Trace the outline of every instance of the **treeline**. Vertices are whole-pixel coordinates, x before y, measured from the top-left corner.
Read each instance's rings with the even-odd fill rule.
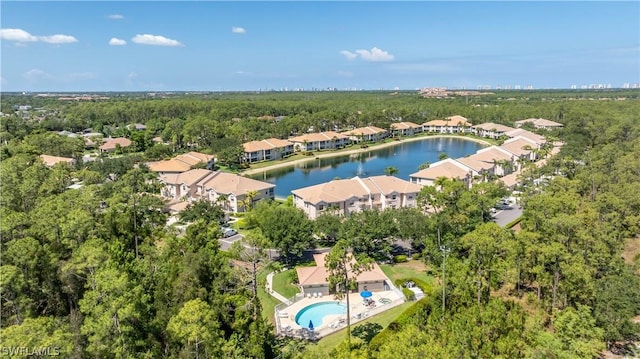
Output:
[[[219,250],[218,239],[220,234],[218,217],[200,217],[181,235],[166,227],[167,215],[164,202],[156,195],[159,189],[155,175],[133,165],[128,159],[107,160],[99,166],[77,170],[61,163],[48,169],[32,154],[21,152],[22,148],[8,148],[9,156],[1,161],[0,224],[1,245],[0,286],[0,340],[3,348],[23,348],[49,350],[67,358],[101,357],[134,358],[192,358],[197,356],[209,358],[274,358],[275,340],[272,327],[263,320],[252,277],[230,266],[230,256]],[[82,189],[66,189],[74,177],[86,180]],[[22,357],[19,351],[8,356]]]
[[[257,298],[255,268],[241,271],[218,246],[220,213],[213,208],[194,206],[185,218],[194,221],[183,236],[166,226],[167,216],[155,176],[136,164],[143,156],[108,157],[74,168],[60,164],[48,169],[36,157],[42,153],[65,155],[82,152],[81,142],[45,132],[44,122],[25,124],[15,117],[2,118],[0,210],[0,338],[3,346],[59,347],[63,357],[208,357],[212,358],[331,357],[391,358],[404,357],[595,357],[604,349],[623,350],[627,342],[638,338],[639,329],[629,319],[640,313],[639,259],[620,259],[627,242],[638,236],[640,219],[640,140],[639,101],[549,101],[548,97],[511,101],[490,97],[450,100],[425,100],[408,93],[394,96],[373,93],[340,105],[339,94],[318,95],[287,94],[282,109],[298,103],[331,112],[331,105],[352,114],[362,111],[391,122],[391,110],[423,115],[423,111],[440,111],[438,117],[459,114],[472,119],[483,111],[503,123],[522,118],[544,117],[565,123],[565,129],[553,134],[566,143],[561,153],[540,169],[532,167],[525,170],[524,216],[517,234],[491,223],[489,209],[506,193],[503,187],[485,183],[468,190],[457,181],[439,180],[440,192],[426,186],[419,196],[419,204],[436,212],[428,217],[418,210],[366,211],[344,219],[328,213],[312,222],[290,204],[260,203],[240,223],[253,230],[252,243],[281,249],[285,259],[294,259],[313,245],[329,245],[346,238],[357,254],[384,260],[391,258],[399,237],[409,241],[431,268],[439,269],[443,262],[441,246],[450,249],[446,262],[446,308],[443,313],[439,296],[428,297],[409,318],[378,333],[328,352],[310,345],[304,353],[295,342],[277,341]],[[230,131],[256,122],[258,133],[287,123],[244,118],[239,121],[203,116],[198,120],[188,116],[154,126],[147,120],[149,134],[171,128],[176,136],[197,123],[206,125],[193,133],[207,137],[211,126],[219,126],[216,136],[205,142],[210,148],[223,139],[241,139]],[[221,100],[187,98],[165,100],[203,106],[232,106]],[[160,105],[164,100],[133,99],[129,107]],[[532,180],[543,175],[555,177],[547,186],[537,187]],[[116,103],[78,104],[103,110]],[[82,189],[68,190],[74,178],[84,181]],[[126,117],[120,124],[140,121]],[[280,108],[277,100],[267,105]],[[67,118],[54,119],[64,125]]]

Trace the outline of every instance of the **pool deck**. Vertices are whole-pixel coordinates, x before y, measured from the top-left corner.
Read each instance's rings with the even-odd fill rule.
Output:
[[[316,339],[327,335],[346,327],[346,314],[336,314],[328,315],[324,317],[321,324],[316,326],[313,331],[309,331],[307,327],[298,325],[295,321],[296,314],[303,308],[316,303],[325,302],[334,302],[338,301],[332,295],[315,298],[310,298],[306,297],[298,299],[290,305],[276,312],[277,329],[278,333],[286,336],[292,336]],[[379,292],[373,292],[373,296],[369,299],[375,301],[375,306],[366,306],[363,299],[359,293],[351,293],[349,296],[350,305],[351,325],[392,308],[405,302],[405,297],[396,291],[381,291]],[[346,298],[339,301],[346,305]],[[385,303],[379,301],[385,297]]]

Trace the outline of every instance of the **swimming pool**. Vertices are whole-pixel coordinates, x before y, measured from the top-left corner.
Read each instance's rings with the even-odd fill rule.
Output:
[[[295,319],[296,323],[302,327],[308,327],[310,320],[315,328],[319,327],[322,323],[325,316],[335,314],[345,314],[347,310],[346,304],[334,301],[328,301],[326,302],[321,302],[310,305],[303,308],[297,313]]]

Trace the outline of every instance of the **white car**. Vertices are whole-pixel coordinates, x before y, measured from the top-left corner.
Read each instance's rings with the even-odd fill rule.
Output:
[[[223,238],[227,238],[235,235],[239,233],[234,229],[230,228],[222,228],[222,234]]]

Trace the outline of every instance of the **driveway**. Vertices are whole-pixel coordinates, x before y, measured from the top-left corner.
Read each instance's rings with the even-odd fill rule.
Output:
[[[516,219],[522,216],[523,211],[521,207],[517,205],[509,205],[506,209],[500,210],[493,215],[494,220],[499,226],[504,227]]]
[[[241,234],[237,234],[226,238],[221,238],[219,239],[220,245],[220,249],[226,251],[228,251],[231,246],[236,242],[244,238],[245,237]],[[275,249],[269,249],[267,252],[268,257],[271,259],[277,258],[279,254],[277,250]],[[253,247],[247,246],[245,246],[245,248],[250,249]]]

